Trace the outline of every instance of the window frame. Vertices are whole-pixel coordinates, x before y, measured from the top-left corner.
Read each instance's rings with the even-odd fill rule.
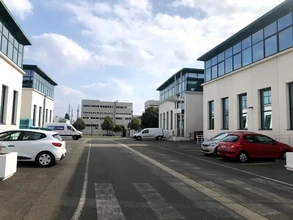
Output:
[[[208,120],[209,130],[214,130],[215,128],[215,116],[214,112],[215,114],[214,107],[214,100],[212,100],[208,102],[208,111],[209,115]]]
[[[272,87],[267,87],[269,88],[266,88],[259,90],[260,94],[260,111],[261,115],[260,113],[261,119],[260,130],[272,130],[272,128],[266,128],[265,123],[264,117],[266,112],[271,112],[271,124],[272,122],[272,109],[270,110],[265,110],[264,97],[264,92],[269,91],[270,91],[270,93],[271,95],[271,88]],[[272,102],[270,102],[270,106],[272,106]],[[270,94],[270,98],[272,97],[272,94],[271,96]]]
[[[222,130],[229,130],[229,97],[224,97],[226,98],[222,98]]]

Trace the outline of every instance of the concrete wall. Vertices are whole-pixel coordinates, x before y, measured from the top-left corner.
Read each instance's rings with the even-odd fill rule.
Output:
[[[247,93],[247,106],[252,108],[248,108],[248,130],[265,134],[288,143],[293,141],[293,131],[288,130],[290,117],[289,112],[289,104],[288,83],[293,82],[293,49],[291,49],[239,70],[210,82],[204,84],[204,135],[208,136],[212,136],[222,131],[221,129],[222,121],[221,99],[225,97],[229,97],[229,130],[237,130],[239,126],[238,107],[238,95],[242,93]],[[272,130],[260,130],[261,124],[260,94],[259,90],[270,87],[271,87],[272,109]],[[214,99],[215,111],[215,130],[208,130],[208,101],[210,101]]]
[[[0,94],[2,94],[2,85],[4,85],[8,87],[8,92],[6,97],[5,112],[5,124],[0,124],[0,131],[3,131],[11,129],[15,129],[19,128],[20,118],[21,104],[22,90],[23,70],[21,69],[15,64],[11,61],[1,52],[0,53]],[[12,124],[12,112],[13,100],[13,96],[14,91],[18,92],[17,108],[16,115],[16,125]],[[0,102],[1,100],[1,95],[0,97]]]

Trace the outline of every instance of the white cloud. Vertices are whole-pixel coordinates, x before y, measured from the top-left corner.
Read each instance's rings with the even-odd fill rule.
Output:
[[[33,4],[29,1],[31,0],[4,0],[5,3],[9,9],[22,19],[25,19],[26,16],[33,13]]]

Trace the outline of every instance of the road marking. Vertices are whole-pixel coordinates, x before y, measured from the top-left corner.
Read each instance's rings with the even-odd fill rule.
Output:
[[[74,220],[78,220],[82,212],[86,199],[87,192],[88,180],[88,172],[90,156],[91,148],[91,143],[90,143],[87,157],[85,173],[84,178],[83,184],[82,191],[78,205],[76,210],[72,218],[70,219]]]
[[[100,147],[104,148],[109,147],[122,147],[118,144],[92,144],[92,147]]]
[[[115,194],[112,184],[108,183],[100,183],[102,184],[95,183],[95,187],[96,201],[97,216],[99,220],[125,220],[125,218],[121,208],[118,200]]]
[[[123,146],[130,151],[131,151],[156,166],[163,170],[172,175],[183,182],[210,197],[236,212],[240,215],[250,220],[256,220],[254,219],[262,220],[266,220],[268,219],[251,210],[239,204],[223,195],[220,194],[215,191],[214,191],[183,175],[173,170],[168,167],[149,157],[131,148],[124,144],[120,143],[122,147]],[[115,142],[118,143],[120,142]]]
[[[200,181],[199,183],[207,187],[220,193],[221,194],[225,194],[230,198],[239,203],[256,212],[264,216],[280,214],[281,213],[277,211],[261,204],[260,203],[256,203],[253,201],[244,197],[244,196],[230,192],[230,190],[215,183],[211,181]]]
[[[155,213],[159,220],[185,220],[185,218],[172,206],[150,185],[147,183],[134,183],[134,185],[139,192],[145,199],[147,203]]]
[[[162,147],[156,146],[156,148],[159,148],[168,151],[185,156],[202,161],[219,166],[223,167],[240,172],[244,173],[258,177],[268,180],[285,185],[292,187],[293,187],[293,184],[292,184],[278,180],[264,176],[247,171],[232,167],[228,166],[215,162],[207,160],[197,157],[189,155],[183,153],[168,149]]]
[[[263,185],[272,187],[279,190],[282,190],[288,193],[293,193],[292,190],[293,192],[293,187],[288,186],[284,186],[274,182],[260,178],[251,178],[253,179],[249,179],[251,180],[258,183],[263,184]]]
[[[286,198],[274,193],[269,192],[258,187],[249,185],[241,181],[237,180],[225,180],[227,183],[232,184],[238,187],[239,188],[243,189],[252,193],[263,197],[269,200],[271,200],[277,203],[287,206],[287,207],[292,209],[293,207],[293,200]]]
[[[273,165],[276,163],[272,162],[265,162],[259,163],[255,162],[257,163],[242,163],[241,165],[245,166],[249,166],[264,165]]]
[[[182,182],[177,182],[179,183],[167,183],[171,186],[176,190],[178,191],[186,197],[193,201],[194,206],[199,209],[205,210],[211,214],[216,218],[220,216],[223,219],[238,219],[240,216],[238,214],[224,206],[220,203],[216,201],[202,193],[191,187]]]

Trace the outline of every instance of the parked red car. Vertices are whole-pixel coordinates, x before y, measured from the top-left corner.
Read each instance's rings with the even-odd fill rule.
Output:
[[[251,158],[259,158],[286,159],[286,152],[292,152],[293,148],[286,144],[277,141],[267,136],[261,134],[249,132],[236,132],[228,135],[223,141],[219,143],[218,150],[218,155],[219,155],[225,158],[237,159],[241,162],[245,163]]]

